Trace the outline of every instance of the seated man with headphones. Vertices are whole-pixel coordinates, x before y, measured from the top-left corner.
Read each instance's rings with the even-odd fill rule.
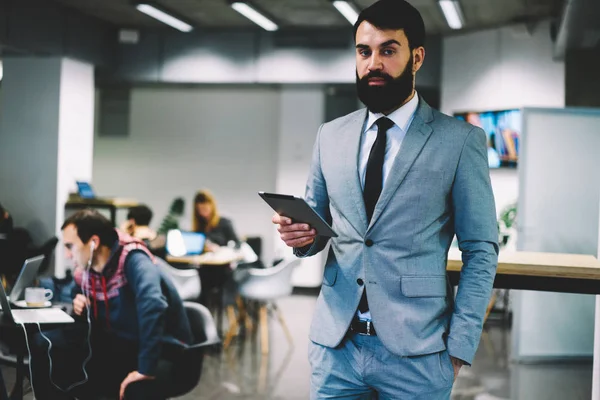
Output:
[[[81,318],[81,323],[71,327],[45,332],[53,344],[49,358],[47,354],[48,342],[38,337],[32,355],[33,389],[37,399],[53,399],[92,398],[99,394],[122,399],[164,399],[171,385],[175,384],[177,362],[176,355],[193,340],[189,322],[181,299],[170,281],[153,262],[153,256],[141,241],[113,228],[109,220],[94,210],[81,210],[67,219],[62,226],[63,239],[67,258],[73,261],[77,289],[73,301],[73,313]]]

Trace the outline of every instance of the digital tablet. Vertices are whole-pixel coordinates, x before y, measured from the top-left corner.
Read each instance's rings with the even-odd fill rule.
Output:
[[[308,224],[315,229],[318,235],[329,237],[335,237],[339,236],[333,230],[306,202],[303,198],[288,195],[260,192],[258,194],[280,215],[291,218],[293,222],[304,223]]]

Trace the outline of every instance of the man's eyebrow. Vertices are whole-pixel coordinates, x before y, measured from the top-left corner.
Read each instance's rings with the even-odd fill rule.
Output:
[[[391,39],[381,44],[380,47],[385,47],[393,44],[397,44],[398,46],[402,46],[401,45],[397,40],[393,39]]]
[[[398,46],[402,46],[401,45],[397,40],[393,39],[392,39],[390,40],[389,40],[380,44],[379,47],[384,47],[389,46],[393,44],[397,44]],[[356,45],[357,50],[358,49],[367,49],[371,47],[365,44],[360,44],[360,43]]]

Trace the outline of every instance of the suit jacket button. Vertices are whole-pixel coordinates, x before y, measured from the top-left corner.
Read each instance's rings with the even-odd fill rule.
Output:
[[[360,278],[357,279],[357,284],[361,286],[364,284],[364,281]]]
[[[367,247],[371,247],[374,243],[371,239],[367,239],[365,242],[365,244]]]

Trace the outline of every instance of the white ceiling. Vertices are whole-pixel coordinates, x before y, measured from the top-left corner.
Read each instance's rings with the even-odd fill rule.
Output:
[[[502,25],[512,22],[525,21],[533,21],[559,15],[563,0],[460,0],[466,20],[466,29],[473,30]],[[328,28],[349,26],[348,22],[342,17],[332,5],[330,0],[254,0],[253,3],[271,15],[282,28]],[[228,4],[227,0],[157,0],[156,3],[183,17],[197,27],[223,28],[240,27],[255,27],[252,23],[233,10]],[[87,14],[92,15],[121,27],[162,27],[162,24],[139,12],[135,9],[131,0],[53,0],[59,3],[79,10]],[[412,0],[411,2],[423,15],[428,33],[450,33],[436,0]],[[356,6],[364,8],[372,4],[374,0],[355,0]]]

